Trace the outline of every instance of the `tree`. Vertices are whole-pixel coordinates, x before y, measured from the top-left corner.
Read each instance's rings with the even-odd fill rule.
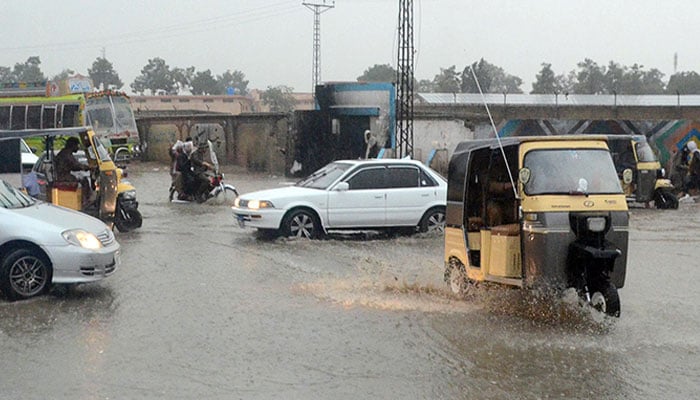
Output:
[[[374,66],[370,67],[364,71],[363,75],[357,77],[357,82],[396,82],[397,72],[394,68],[387,64],[375,64]]]
[[[516,76],[508,74],[500,67],[494,65],[486,61],[482,58],[479,62],[475,62],[463,70],[461,80],[461,91],[467,93],[479,93],[479,87],[485,93],[522,93],[520,87],[522,84],[522,79]],[[479,86],[474,79],[474,74],[477,77]],[[472,75],[472,68],[474,72]]]
[[[53,82],[63,80],[75,75],[77,73],[76,72],[70,69],[65,69],[51,79]]]
[[[425,92],[429,93],[435,91],[434,88],[433,81],[432,81],[428,79],[423,79],[418,81],[415,85],[415,91],[418,92]]]
[[[160,91],[170,94],[171,93],[176,93],[177,87],[173,74],[169,67],[163,59],[157,57],[153,59],[149,59],[148,63],[141,71],[141,75],[137,77],[131,85],[131,88],[136,92],[141,94],[148,89],[153,95]]]
[[[606,92],[605,73],[605,67],[600,67],[597,63],[587,58],[584,61],[577,64],[578,68],[578,72],[575,72],[576,80],[573,86],[573,91],[578,94],[602,94]]]
[[[191,84],[194,77],[196,67],[192,66],[187,68],[173,68],[172,73],[173,79],[177,88],[177,92],[180,93],[185,90],[192,92]]]
[[[665,91],[669,94],[700,94],[700,74],[694,71],[687,71],[685,72],[680,72],[676,73],[670,77]]]
[[[11,68],[2,66],[0,66],[0,83],[8,83],[13,82],[13,76]]]
[[[440,68],[440,74],[436,75],[433,80],[433,87],[436,92],[451,93],[455,93],[460,92],[460,79],[459,75],[456,71],[456,66],[454,65],[446,69]]]
[[[191,81],[191,88],[192,94],[197,95],[205,95],[220,94],[220,88],[216,80],[209,69],[202,72],[197,72],[194,76]]]
[[[88,68],[88,75],[92,80],[96,88],[105,89],[114,88],[119,89],[124,85],[118,74],[114,69],[112,63],[105,58],[99,56],[93,63],[91,68]]]
[[[248,88],[247,88],[249,81],[245,79],[245,75],[243,72],[236,70],[232,72],[228,70],[221,75],[216,78],[220,87],[220,92],[223,94],[227,93],[227,88],[233,88],[236,94],[244,95],[248,94]]]
[[[274,87],[268,86],[267,90],[261,95],[261,99],[265,105],[269,106],[271,112],[289,112],[293,111],[296,103],[296,101],[292,95],[293,88],[282,85]]]
[[[547,63],[541,63],[542,68],[536,77],[536,81],[532,85],[533,88],[530,94],[549,94],[560,93],[564,91],[564,85],[563,83],[564,79],[563,75],[555,75],[554,71],[551,68],[551,64]]]
[[[39,56],[33,56],[28,58],[24,64],[16,63],[12,73],[12,79],[16,82],[37,82],[46,81],[46,78],[41,70],[39,66],[41,63]]]

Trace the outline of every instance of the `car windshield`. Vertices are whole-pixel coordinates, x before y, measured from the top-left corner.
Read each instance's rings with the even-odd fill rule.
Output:
[[[524,187],[525,193],[529,195],[548,194],[620,194],[622,190],[610,154],[607,150],[599,149],[549,149],[529,151],[524,157],[524,167],[530,169],[530,177]]]
[[[329,164],[318,170],[306,178],[298,182],[295,186],[320,189],[325,189],[334,182],[350,168],[352,164],[334,162]]]
[[[0,207],[8,209],[24,208],[33,205],[35,202],[35,200],[18,190],[8,183],[0,179]]]

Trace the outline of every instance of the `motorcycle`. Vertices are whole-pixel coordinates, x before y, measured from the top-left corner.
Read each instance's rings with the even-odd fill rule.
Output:
[[[189,194],[184,192],[182,179],[180,173],[174,173],[169,190],[169,201],[192,202],[203,203],[210,200],[225,204],[232,204],[235,199],[239,194],[234,185],[224,183],[224,175],[219,169],[218,161],[211,142],[207,141],[211,163],[203,163],[209,167],[204,172],[208,185],[201,184],[195,193]]]

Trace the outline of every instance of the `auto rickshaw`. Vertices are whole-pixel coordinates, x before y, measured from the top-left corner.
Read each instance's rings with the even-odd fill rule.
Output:
[[[62,128],[43,130],[26,130],[0,131],[0,138],[17,137],[39,137],[43,139],[45,151],[32,171],[37,177],[37,183],[41,188],[38,197],[43,200],[61,206],[84,212],[98,218],[111,227],[116,226],[122,233],[142,226],[142,217],[139,211],[135,187],[123,179],[124,175],[122,168],[117,168],[111,159],[108,152],[91,128],[87,127],[77,127],[75,128]],[[67,136],[78,137],[80,141],[80,150],[84,151],[85,161],[90,166],[88,183],[95,194],[95,201],[85,205],[81,188],[77,182],[57,182],[54,175],[54,158],[58,145]]]
[[[674,192],[674,187],[670,180],[665,176],[665,172],[644,135],[607,135],[609,148],[625,194],[628,202],[647,203],[653,201],[656,208],[661,209],[677,209],[679,204],[678,199]],[[627,177],[623,176],[624,170],[629,170]]]
[[[581,299],[607,315],[618,317],[620,312],[618,289],[623,287],[625,281],[628,241],[628,207],[604,136],[540,136],[465,141],[458,145],[449,163],[445,235],[445,280],[455,294],[464,294],[474,283],[489,282],[525,288],[553,288],[559,292],[574,287]]]

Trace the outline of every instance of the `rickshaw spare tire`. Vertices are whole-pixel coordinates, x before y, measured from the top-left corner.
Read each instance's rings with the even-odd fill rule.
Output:
[[[469,283],[464,266],[460,261],[454,258],[450,258],[448,268],[446,279],[451,291],[453,294],[463,296],[467,294],[469,287]]]
[[[661,209],[678,209],[679,203],[677,196],[669,190],[664,188],[656,190],[654,194],[654,201],[656,208]]]

